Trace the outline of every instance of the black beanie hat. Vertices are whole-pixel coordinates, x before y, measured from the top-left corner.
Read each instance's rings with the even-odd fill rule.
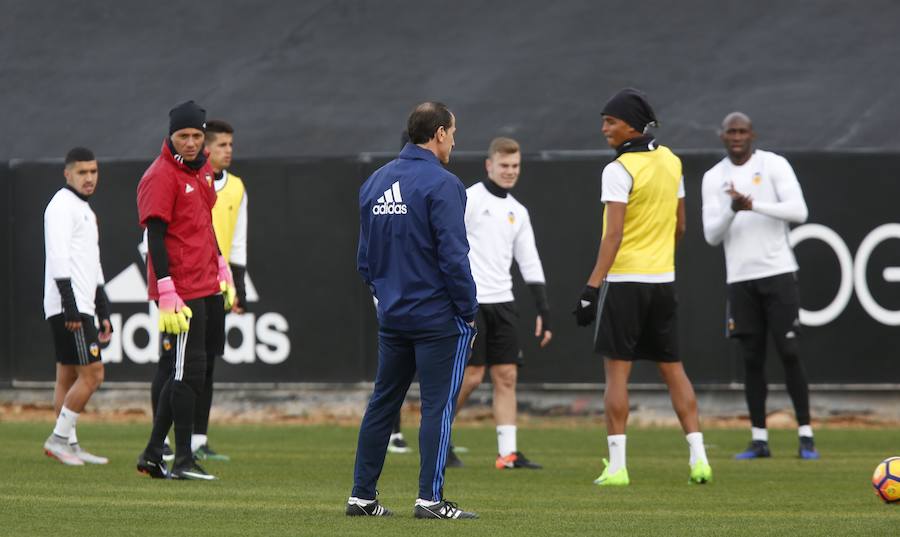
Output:
[[[621,90],[607,102],[602,111],[602,115],[607,115],[615,117],[625,122],[642,134],[648,126],[659,127],[655,114],[646,97],[641,91],[631,88]]]
[[[200,130],[205,131],[206,127],[206,111],[191,100],[180,104],[171,109],[169,113],[170,120],[169,131],[170,135],[179,130],[186,128],[194,128]]]

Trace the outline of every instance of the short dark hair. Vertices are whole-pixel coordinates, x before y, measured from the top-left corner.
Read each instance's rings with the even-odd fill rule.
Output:
[[[88,162],[96,160],[94,153],[91,150],[84,147],[74,147],[67,152],[65,159],[65,164],[68,165],[75,162]]]
[[[209,143],[213,141],[218,134],[226,133],[227,134],[234,134],[234,130],[233,126],[224,120],[213,119],[206,122],[206,142]]]
[[[437,130],[441,127],[448,129],[451,127],[454,121],[453,115],[449,110],[445,104],[438,102],[425,102],[420,104],[413,110],[408,119],[407,130],[411,142],[415,144],[423,144],[428,142],[433,139]]]

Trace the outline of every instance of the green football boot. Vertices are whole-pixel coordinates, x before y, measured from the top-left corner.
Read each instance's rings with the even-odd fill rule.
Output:
[[[209,461],[230,461],[230,457],[226,455],[218,453],[210,448],[208,444],[204,444],[197,449],[194,453],[195,459]]]
[[[697,461],[691,468],[689,484],[706,484],[712,480],[712,470],[708,462],[701,462]]]
[[[608,471],[609,467],[609,463],[607,459],[602,459],[605,466],[604,470],[598,478],[594,480],[594,484],[601,486],[627,486],[630,482],[627,470],[625,467],[620,468],[618,471],[610,475]]]

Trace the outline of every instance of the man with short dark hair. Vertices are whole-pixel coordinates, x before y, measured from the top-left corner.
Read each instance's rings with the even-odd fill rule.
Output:
[[[518,184],[521,168],[521,153],[519,143],[507,137],[498,137],[491,142],[485,164],[487,178],[467,189],[466,223],[467,237],[471,248],[469,258],[476,284],[479,307],[476,324],[479,336],[466,369],[457,407],[462,406],[476,387],[481,383],[489,367],[493,389],[493,408],[498,444],[498,455],[495,462],[496,469],[541,469],[540,465],[529,460],[517,447],[516,406],[516,387],[518,370],[524,361],[517,337],[519,314],[514,301],[511,268],[514,260],[533,296],[538,314],[535,323],[535,334],[542,348],[548,345],[552,337],[544,273],[538,252],[528,210],[509,193]],[[456,455],[450,452],[447,460]]]
[[[246,292],[245,279],[247,260],[247,197],[243,180],[229,171],[232,161],[234,129],[228,122],[213,119],[207,122],[205,142],[209,162],[214,174],[214,184],[217,196],[212,212],[212,219],[219,250],[230,268],[236,289],[236,296],[231,311],[241,315],[246,309]],[[213,375],[216,362],[222,355],[208,354],[204,388],[196,403],[191,447],[195,457],[204,460],[229,461],[229,457],[213,450],[209,445],[207,434],[214,388]],[[224,342],[225,309],[209,313],[221,318],[215,324],[222,327]]]
[[[673,405],[689,445],[690,483],[702,484],[711,480],[712,474],[700,431],[696,397],[678,352],[677,298],[675,292],[675,247],[685,231],[684,186],[680,159],[648,134],[648,128],[657,124],[655,113],[642,92],[629,88],[616,93],[604,106],[602,131],[608,143],[616,152],[616,159],[603,169],[601,202],[605,203],[602,238],[596,262],[574,313],[579,325],[586,326],[596,319],[595,350],[603,356],[606,379],[604,402],[610,459],[595,483],[600,486],[625,486],[630,482],[626,466],[626,427],[629,410],[628,381],[634,360],[649,360],[654,362],[668,387]]]
[[[458,394],[475,331],[474,319],[477,308],[475,285],[470,271],[464,216],[466,200],[465,190],[459,179],[440,165],[448,163],[454,144],[455,118],[443,103],[428,102],[418,105],[407,120],[410,139],[397,158],[373,173],[360,189],[360,233],[357,268],[376,299],[379,324],[379,358],[374,390],[360,427],[354,474],[354,486],[346,508],[347,516],[387,516],[393,514],[376,500],[376,488],[383,466],[393,424],[415,374],[419,375],[421,401],[419,494],[414,507],[415,518],[449,519],[478,518],[474,513],[463,511],[443,497],[445,463]]]
[[[45,453],[66,465],[107,464],[107,459],[89,453],[80,447],[76,433],[76,422],[91,396],[103,382],[104,374],[100,346],[110,341],[112,332],[108,302],[104,289],[104,277],[100,261],[98,222],[88,200],[96,191],[98,180],[98,165],[93,152],[86,148],[76,147],[69,151],[65,159],[64,175],[67,184],[53,196],[44,213],[46,263],[44,294],[44,311],[52,331],[57,359],[54,404],[57,420],[53,431],[44,444]],[[99,320],[101,327],[99,334],[94,322],[95,315]]]
[[[191,451],[191,438],[195,403],[204,386],[207,354],[221,355],[224,348],[224,327],[216,325],[223,318],[217,311],[230,306],[232,282],[228,267],[218,250],[210,213],[216,200],[212,171],[203,147],[206,124],[205,110],[189,100],[170,110],[169,136],[164,140],[160,154],[147,170],[138,185],[137,196],[140,225],[146,227],[148,240],[147,277],[149,298],[158,302],[162,349],[175,348],[173,375],[167,379],[160,392],[151,436],[137,463],[137,470],[156,478],[210,480],[216,478],[205,472],[196,462]],[[174,422],[176,444],[174,467],[169,473],[162,459],[164,438]]]
[[[784,366],[786,387],[795,409],[798,426],[799,458],[813,460],[820,458],[813,439],[809,406],[809,394],[806,376],[799,354],[799,291],[796,274],[798,266],[788,239],[789,223],[803,223],[807,220],[808,211],[799,182],[789,162],[781,155],[752,148],[755,135],[750,117],[740,112],[732,112],[722,122],[721,138],[728,155],[704,174],[702,186],[704,236],[712,247],[723,242],[726,263],[728,300],[726,311],[727,336],[737,340],[745,366],[745,392],[751,420],[751,443],[746,450],[736,455],[737,460],[770,457],[765,411],[767,392],[765,369],[767,333],[771,332],[778,353]]]

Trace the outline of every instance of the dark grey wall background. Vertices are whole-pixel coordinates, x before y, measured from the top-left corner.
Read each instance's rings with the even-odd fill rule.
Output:
[[[599,107],[612,92],[624,86],[638,86],[649,93],[663,124],[665,142],[677,149],[718,147],[715,130],[725,113],[737,108],[751,114],[768,145],[785,149],[899,148],[893,135],[900,129],[900,71],[891,68],[900,51],[896,34],[900,3],[889,0],[817,0],[777,1],[702,0],[637,2],[512,0],[409,3],[397,0],[310,0],[306,1],[202,0],[177,4],[94,0],[39,2],[0,0],[0,159],[61,157],[73,143],[91,146],[100,156],[144,158],[156,150],[166,128],[166,113],[175,103],[191,98],[203,104],[212,115],[232,120],[239,130],[239,155],[246,157],[346,155],[369,151],[392,151],[409,108],[424,99],[444,99],[459,116],[459,150],[482,150],[497,133],[517,136],[527,151],[599,148]]]
[[[286,361],[266,364],[258,348],[248,363],[217,365],[217,380],[232,382],[354,382],[374,378],[376,326],[372,301],[354,269],[358,230],[357,193],[359,185],[382,161],[336,159],[252,159],[236,162],[234,172],[246,178],[250,203],[249,272],[261,299],[251,307],[255,320],[274,313],[286,318],[291,349]],[[531,334],[534,312],[528,293],[517,279],[517,296],[522,317],[521,336],[527,364],[521,371],[522,382],[601,382],[602,362],[590,352],[591,330],[575,328],[570,312],[594,262],[600,237],[600,172],[612,154],[566,159],[534,154],[526,156],[521,183],[513,194],[529,208],[548,279],[555,337],[549,349],[539,351]],[[12,225],[0,239],[12,241],[11,269],[0,295],[12,293],[4,336],[12,339],[0,349],[0,379],[52,380],[54,372],[52,346],[42,312],[43,253],[42,214],[47,201],[62,184],[61,163],[18,163],[0,172],[11,192]],[[684,155],[688,210],[688,233],[678,253],[681,350],[688,372],[697,383],[727,383],[741,380],[742,372],[724,335],[724,263],[721,249],[708,247],[701,236],[700,185],[702,173],[722,156],[709,152]],[[895,219],[896,201],[900,195],[900,154],[832,153],[787,153],[801,180],[810,210],[810,221],[836,231],[853,254],[872,230]],[[803,328],[803,353],[811,380],[818,383],[900,383],[900,369],[896,365],[896,328],[879,323],[862,307],[855,293],[844,310],[828,325]],[[135,188],[148,161],[101,161],[101,183],[92,204],[99,217],[102,258],[108,281],[140,262],[135,246],[141,235],[136,221]],[[798,246],[803,307],[816,310],[830,303],[840,283],[840,271],[834,253],[820,241],[805,241]],[[885,308],[900,309],[900,286],[884,280],[884,268],[900,266],[898,239],[891,238],[873,251],[866,277],[873,296]],[[107,364],[108,381],[148,380],[156,366],[124,357],[123,362]],[[483,178],[483,158],[457,155],[450,167],[468,185]],[[128,320],[148,310],[140,296],[137,301],[113,303],[112,311]],[[655,370],[645,364],[635,369],[635,382],[658,382]],[[263,339],[258,326],[255,332],[230,334],[231,343],[239,346],[242,335]],[[138,346],[147,344],[148,331],[138,329],[132,337]],[[780,378],[781,368],[773,357],[770,369],[775,379]]]

